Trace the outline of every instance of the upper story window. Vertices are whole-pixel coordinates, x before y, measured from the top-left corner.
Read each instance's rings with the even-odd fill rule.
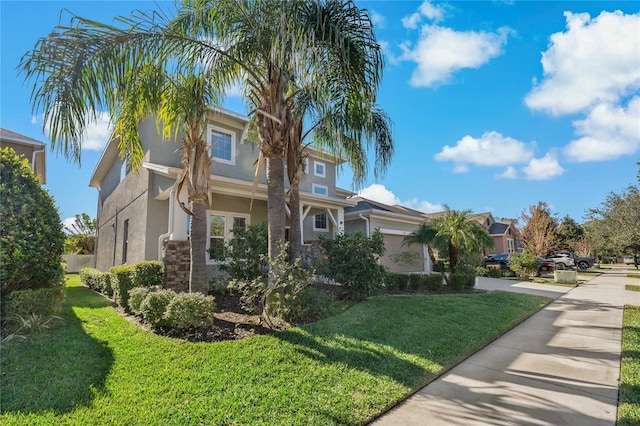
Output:
[[[314,160],[314,175],[320,177],[326,177],[326,167],[325,163],[317,161]]]
[[[235,137],[234,133],[212,125],[208,125],[207,129],[208,141],[211,146],[211,154],[215,161],[222,163],[235,165]]]
[[[328,187],[324,185],[314,184],[312,184],[312,193],[316,195],[324,196],[328,196]]]

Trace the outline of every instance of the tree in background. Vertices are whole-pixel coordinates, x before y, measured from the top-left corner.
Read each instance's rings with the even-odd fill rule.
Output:
[[[95,239],[97,227],[97,223],[96,219],[92,219],[87,213],[76,214],[74,220],[69,226],[65,226],[64,230],[67,234],[67,240],[65,243],[65,251],[71,254],[83,254],[87,255],[94,254],[95,244]]]
[[[567,215],[561,220],[558,230],[558,249],[565,250],[573,250],[573,245],[584,238],[584,231],[580,225],[573,219]]]
[[[547,256],[558,247],[558,227],[557,220],[552,216],[549,205],[544,202],[540,202],[536,205],[529,206],[528,211],[523,211],[521,218],[525,225],[521,230],[524,249],[536,256],[543,257]]]
[[[601,250],[614,250],[616,255],[625,254],[640,255],[640,188],[636,186],[630,186],[620,193],[611,192],[600,206],[589,210],[587,216],[592,221],[589,226],[590,231]]]

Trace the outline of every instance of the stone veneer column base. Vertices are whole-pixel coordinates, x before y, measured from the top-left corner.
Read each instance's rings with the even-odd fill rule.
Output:
[[[165,272],[165,288],[171,289],[177,292],[189,292],[190,260],[190,241],[170,240],[164,243],[163,252],[163,260]]]

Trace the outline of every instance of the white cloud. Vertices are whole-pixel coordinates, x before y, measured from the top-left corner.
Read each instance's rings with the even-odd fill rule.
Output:
[[[570,12],[565,12],[567,31],[551,35],[548,49],[542,53],[543,79],[540,84],[534,84],[532,91],[525,97],[525,102],[529,108],[559,115],[581,112],[602,102],[614,103],[640,89],[640,13],[629,15],[617,12],[603,12],[593,20],[588,13],[574,14]]]
[[[82,148],[88,150],[95,150],[99,151],[103,149],[109,140],[112,132],[109,113],[103,112],[98,115],[95,121],[90,120],[85,132],[83,141]]]
[[[69,228],[76,223],[76,218],[74,217],[68,217],[62,221],[62,223],[65,228]]]
[[[567,145],[564,150],[570,160],[581,162],[614,160],[624,155],[631,155],[636,153],[640,147],[640,96],[635,96],[629,103],[626,108],[605,103],[597,105],[584,120],[573,121],[576,132],[580,137]]]
[[[106,112],[100,112],[94,121],[88,114],[85,118],[85,122],[88,123],[82,138],[82,150],[93,150],[100,151],[107,145],[112,133],[112,128],[110,118],[110,114]],[[31,120],[31,124],[42,123],[43,119],[43,115],[32,116]],[[46,124],[45,129],[46,137],[51,137],[50,128]]]
[[[371,11],[370,16],[372,22],[375,27],[380,28],[385,28],[386,26],[386,22],[385,17],[381,14],[375,11]]]
[[[391,191],[381,184],[373,184],[360,191],[358,195],[368,199],[389,205],[400,205],[427,213],[435,212],[444,210],[443,206],[439,204],[435,204],[425,200],[419,200],[415,198],[403,202]]]
[[[533,153],[535,146],[534,142],[528,144],[513,138],[506,137],[499,133],[494,131],[490,131],[485,133],[478,139],[468,135],[459,140],[453,148],[447,145],[434,157],[438,161],[454,161],[456,169],[464,167],[468,164],[472,164],[482,166],[505,166],[516,163],[525,163],[533,157]]]
[[[522,169],[528,180],[548,180],[552,178],[563,174],[564,170],[559,164],[557,159],[554,154],[548,152],[545,156],[539,159],[534,158],[530,160],[528,165]]]
[[[508,166],[503,172],[496,175],[495,177],[499,179],[517,179],[518,175],[516,169],[512,166]]]
[[[358,195],[376,201],[386,204],[391,205],[400,204],[400,200],[390,191],[383,185],[379,184],[373,184],[360,191]]]
[[[426,25],[422,27],[420,37],[414,49],[407,44],[401,46],[403,53],[400,59],[415,62],[418,66],[414,71],[410,80],[411,85],[417,87],[430,87],[440,83],[447,83],[453,74],[461,69],[470,68],[476,69],[503,53],[503,48],[507,41],[507,37],[511,30],[506,27],[499,28],[495,33],[468,31],[456,31],[450,28],[433,25]]]
[[[425,0],[418,9],[418,11],[408,16],[404,17],[401,21],[404,27],[410,29],[416,29],[421,22],[423,17],[434,22],[438,22],[444,19],[444,8],[440,5],[437,6],[433,4],[428,0]]]

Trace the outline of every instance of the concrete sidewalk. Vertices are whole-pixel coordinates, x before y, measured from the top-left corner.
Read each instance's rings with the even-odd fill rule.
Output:
[[[497,286],[514,287],[503,289],[536,294],[547,292],[557,299],[535,315],[418,392],[374,422],[376,426],[397,425],[615,425],[616,421],[621,345],[622,308],[626,304],[640,305],[640,293],[624,290],[625,285],[633,282],[626,277],[627,268],[616,268],[573,289],[555,286],[531,284],[522,285],[504,280],[502,284],[482,280],[477,287]]]

